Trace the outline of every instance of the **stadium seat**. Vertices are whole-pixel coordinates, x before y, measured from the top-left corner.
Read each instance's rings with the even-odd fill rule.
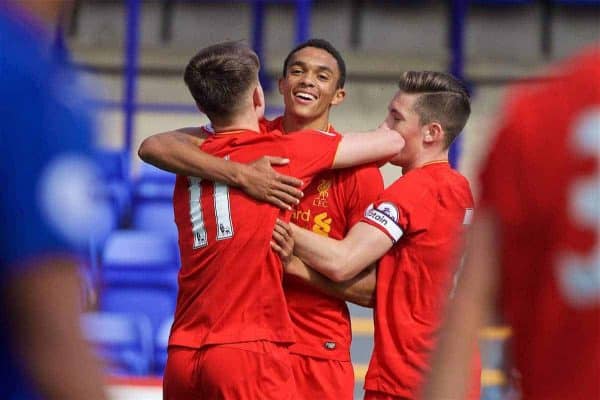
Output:
[[[159,232],[165,235],[176,239],[178,234],[177,227],[174,221],[173,207],[172,202],[147,200],[140,200],[135,206],[132,219],[132,227],[137,230],[156,232]]]
[[[159,327],[155,336],[154,347],[154,366],[153,371],[161,376],[163,374],[167,359],[167,352],[168,342],[172,324],[173,324],[173,319],[172,317],[165,320]]]
[[[151,165],[144,163],[141,167],[140,173],[135,184],[135,202],[151,199],[154,200],[169,201],[169,203],[172,199],[176,175],[159,169]]]
[[[102,258],[102,265],[104,269],[115,269],[124,270],[128,269],[145,270],[177,269],[179,264],[177,247],[171,238],[155,232],[151,232],[131,230],[119,230],[113,232],[107,239]]]
[[[83,333],[88,342],[94,345],[102,360],[107,363],[108,372],[114,374],[145,375],[149,373],[152,360],[152,336],[150,322],[147,317],[142,315],[100,312],[82,314],[81,319]]]
[[[132,199],[131,190],[126,174],[127,168],[127,155],[123,152],[119,150],[111,150],[105,149],[95,151],[95,162],[100,166],[105,182],[105,187],[101,189],[103,194],[107,196],[112,202],[116,210],[118,221],[124,220],[131,210],[131,203]]]
[[[103,254],[101,272],[103,287],[100,297],[100,309],[104,311],[141,313],[149,317],[155,330],[165,318],[173,315],[176,300],[177,286],[177,276],[179,261],[177,247],[173,239],[154,232],[130,231],[116,231],[108,238]]]

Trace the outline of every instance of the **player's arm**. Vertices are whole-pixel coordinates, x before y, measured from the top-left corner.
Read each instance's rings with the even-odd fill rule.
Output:
[[[283,263],[288,274],[293,275],[299,278],[328,295],[366,307],[372,307],[376,281],[376,272],[375,265],[366,268],[353,278],[343,282],[335,282],[311,268],[296,257],[293,257],[294,244],[293,235],[290,225],[278,220],[273,233],[273,240],[271,243],[272,248],[277,252]]]
[[[401,151],[405,144],[404,140],[398,132],[389,128],[384,122],[380,127],[373,131],[360,133],[349,133],[344,135],[338,146],[332,168],[338,169],[383,160],[388,160]]]
[[[45,399],[62,400],[72,400],[87,399],[100,400],[105,398],[100,371],[87,345],[82,338],[79,321],[80,288],[74,261],[66,257],[61,256],[53,258],[48,257],[35,261],[35,265],[20,273],[16,274],[4,285],[6,289],[4,302],[10,327],[15,330],[11,334],[15,351],[22,360],[24,366]]]
[[[342,282],[354,278],[363,270],[373,264],[393,246],[394,242],[384,233],[379,229],[367,223],[361,222],[354,225],[343,240],[337,240],[319,235],[291,224],[295,243],[294,253],[307,264],[335,282]]]
[[[343,282],[335,282],[315,270],[307,265],[295,256],[286,267],[286,273],[297,277],[301,279],[322,292],[336,298],[366,307],[373,307],[376,282],[376,269],[375,265],[371,265],[360,272],[355,277]]]
[[[440,335],[439,345],[432,359],[432,370],[425,389],[425,400],[461,400],[465,398],[472,371],[472,357],[479,330],[486,322],[487,317],[492,315],[497,289],[497,247],[496,222],[493,214],[483,210],[475,220],[471,229],[465,262],[454,297],[449,307],[446,320]]]
[[[260,201],[268,202],[286,210],[298,203],[298,199],[302,197],[302,193],[297,187],[301,186],[302,182],[296,178],[280,174],[273,169],[270,165],[286,165],[290,160],[277,157],[265,156],[249,164],[245,164],[229,161],[203,152],[199,148],[205,138],[200,128],[183,128],[178,130],[156,134],[145,139],[140,146],[138,154],[142,160],[157,167],[170,172],[187,176],[193,176],[225,183],[231,186],[240,188],[250,196]]]

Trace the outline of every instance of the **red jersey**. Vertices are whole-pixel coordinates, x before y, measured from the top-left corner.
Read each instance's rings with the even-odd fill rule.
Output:
[[[500,302],[507,321],[513,328],[513,358],[522,376],[523,399],[559,399],[584,400],[600,398],[600,309],[599,194],[598,158],[600,151],[600,50],[569,61],[558,73],[559,77],[543,84],[526,87],[514,93],[507,108],[507,114],[481,175],[482,189],[481,207],[491,209],[500,222]]]
[[[285,343],[293,343],[294,336],[282,288],[283,268],[278,256],[272,251],[269,244],[276,219],[280,216],[279,208],[255,201],[240,191],[222,184],[191,177],[178,176],[174,193],[175,220],[178,227],[181,264],[178,281],[179,289],[174,322],[168,344],[197,348],[206,345],[261,340]],[[240,162],[249,162],[264,155],[280,156],[292,160],[288,165],[276,168],[282,173],[295,176],[307,184],[315,174],[331,167],[340,139],[339,135],[314,131],[307,131],[285,136],[278,132],[263,133],[240,131],[235,133],[213,134],[202,143],[201,149],[210,154]]]
[[[408,398],[416,398],[429,366],[429,356],[435,344],[435,337],[441,322],[441,312],[445,304],[452,286],[455,270],[453,260],[458,259],[456,249],[462,236],[463,226],[470,217],[473,207],[473,200],[469,184],[465,178],[451,168],[447,162],[435,162],[409,172],[387,188],[361,220],[386,233],[395,244],[380,260],[378,266],[375,311],[375,346],[365,381],[365,389]]]
[[[344,238],[349,229],[361,219],[367,206],[373,202],[383,190],[383,179],[379,170],[374,164],[340,170],[326,171],[316,176],[310,185],[305,189],[303,198],[292,214],[291,221],[299,226],[325,236],[340,240]],[[298,278],[286,276],[284,282],[284,289],[291,319],[295,327],[296,343],[289,348],[292,353],[341,361],[350,361],[351,328],[349,312],[345,301],[324,294]],[[268,128],[283,131],[282,119],[278,118],[268,124]],[[335,132],[330,125],[328,131]]]

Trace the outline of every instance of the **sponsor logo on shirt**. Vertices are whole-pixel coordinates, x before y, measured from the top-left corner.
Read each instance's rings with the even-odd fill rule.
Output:
[[[331,229],[332,218],[328,217],[327,211],[316,215],[314,220],[314,224],[312,228],[312,231],[318,234],[325,236],[329,236]]]
[[[328,202],[327,200],[329,196],[329,190],[331,186],[331,180],[322,179],[317,188],[318,194],[313,201],[313,205],[319,207],[324,207],[324,208],[328,207]]]
[[[311,217],[311,212],[310,208],[309,210],[296,209],[293,213],[292,211],[291,219],[293,222],[298,223],[304,222],[308,223],[310,221]]]

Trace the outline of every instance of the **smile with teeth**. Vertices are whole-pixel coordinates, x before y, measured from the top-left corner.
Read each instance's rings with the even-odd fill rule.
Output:
[[[309,93],[303,92],[296,92],[295,95],[298,98],[302,100],[309,101],[313,101],[317,99],[318,98],[314,95]]]

